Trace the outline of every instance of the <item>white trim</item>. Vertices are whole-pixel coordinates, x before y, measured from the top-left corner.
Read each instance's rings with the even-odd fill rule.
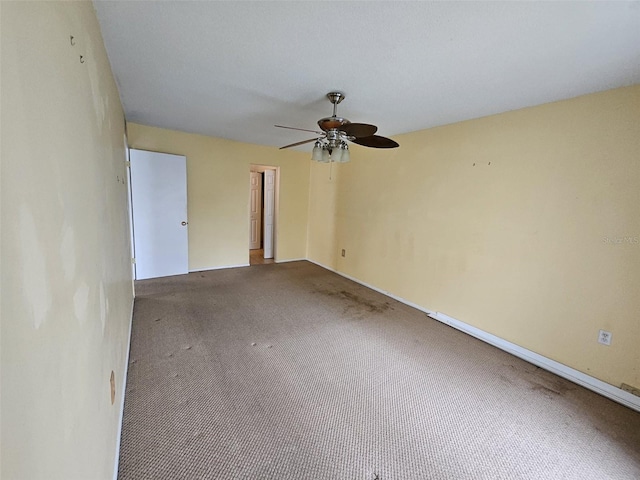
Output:
[[[484,331],[451,317],[441,312],[436,312],[428,316],[432,318],[455,328],[513,355],[584,387],[630,408],[640,412],[640,398],[634,395],[591,376],[517,345]]]
[[[188,274],[189,273],[194,273],[208,271],[224,269],[233,268],[245,267],[250,266],[249,262],[244,264],[228,265],[211,267],[195,269],[196,270],[189,270]]]
[[[116,448],[115,454],[113,479],[117,480],[118,477],[119,461],[123,421],[124,409],[125,393],[127,380],[129,361],[131,342],[132,325],[135,297],[132,300],[128,335],[128,339],[125,360],[124,370],[121,388],[120,409]]]
[[[431,318],[446,324],[452,327],[548,371],[595,392],[616,402],[640,412],[640,397],[572,368],[522,347],[449,316],[441,312],[433,311],[397,296],[312,260],[308,261],[364,286],[385,295],[425,313]]]

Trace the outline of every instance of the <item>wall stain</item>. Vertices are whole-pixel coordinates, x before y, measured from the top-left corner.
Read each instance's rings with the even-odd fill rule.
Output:
[[[50,276],[47,270],[47,264],[43,242],[40,238],[40,233],[33,215],[31,211],[27,205],[21,205],[18,230],[21,265],[23,303],[33,325],[35,329],[39,329],[44,322],[48,319],[53,300],[51,288],[48,282]]]

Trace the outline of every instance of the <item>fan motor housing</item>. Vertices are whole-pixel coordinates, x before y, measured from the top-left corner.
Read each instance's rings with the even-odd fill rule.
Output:
[[[333,129],[338,129],[343,125],[351,123],[348,119],[341,117],[331,116],[333,117],[326,117],[321,119],[317,122],[319,127],[326,132]]]

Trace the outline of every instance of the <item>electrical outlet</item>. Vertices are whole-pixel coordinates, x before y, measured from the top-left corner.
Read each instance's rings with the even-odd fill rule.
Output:
[[[612,334],[609,332],[603,330],[599,330],[598,341],[601,344],[605,345],[609,345],[611,344]]]
[[[341,256],[344,257],[346,256],[346,252],[345,249],[342,249],[341,252]]]

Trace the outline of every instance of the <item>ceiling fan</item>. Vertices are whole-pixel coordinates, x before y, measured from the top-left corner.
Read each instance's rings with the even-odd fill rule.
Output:
[[[352,123],[347,119],[336,115],[337,106],[345,97],[345,93],[334,91],[325,95],[333,105],[333,113],[331,117],[322,118],[317,122],[321,131],[310,130],[279,125],[274,125],[276,127],[316,133],[321,136],[280,147],[282,149],[315,142],[312,154],[312,160],[325,163],[334,162],[344,163],[350,160],[347,141],[368,147],[377,148],[395,148],[400,145],[392,139],[376,135],[377,126],[363,123]]]

